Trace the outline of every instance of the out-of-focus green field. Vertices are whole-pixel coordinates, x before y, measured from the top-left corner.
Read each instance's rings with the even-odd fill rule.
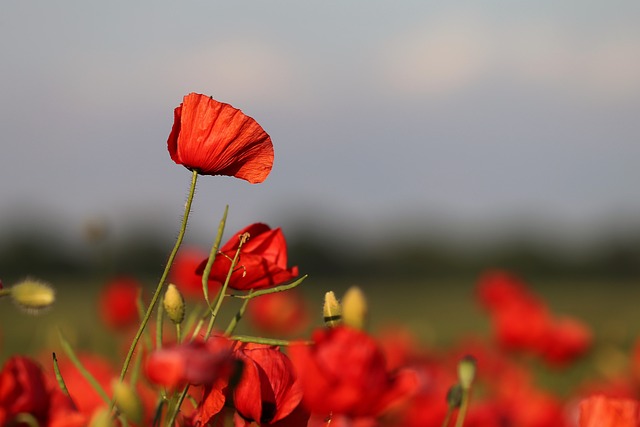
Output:
[[[370,328],[374,333],[389,326],[405,326],[428,348],[446,347],[465,337],[479,336],[490,339],[489,320],[474,300],[474,281],[424,281],[372,283],[359,283],[343,281],[321,281],[308,278],[299,288],[308,299],[312,312],[312,327],[321,325],[321,311],[324,292],[334,290],[339,298],[350,285],[358,285],[364,290],[369,302]],[[128,342],[110,332],[101,324],[97,307],[98,284],[94,283],[57,283],[57,302],[48,312],[35,316],[24,313],[7,298],[0,300],[0,362],[17,353],[48,358],[53,350],[63,355],[57,334],[60,329],[79,352],[92,351],[116,360],[123,351],[123,342]],[[547,301],[554,314],[576,316],[592,327],[598,347],[614,346],[621,349],[627,348],[640,333],[640,284],[634,282],[576,281],[563,281],[530,282],[531,290]],[[238,307],[237,300],[224,304],[219,327],[225,326]],[[547,372],[545,381],[558,388],[563,388],[553,372]],[[583,372],[574,370],[564,381],[570,382]],[[242,324],[236,333],[252,333]],[[155,284],[148,282],[149,296]]]

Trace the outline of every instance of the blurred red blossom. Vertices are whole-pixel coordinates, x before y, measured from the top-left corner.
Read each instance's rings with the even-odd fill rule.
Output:
[[[189,384],[195,385],[210,384],[220,377],[228,375],[231,371],[231,344],[225,337],[215,336],[204,342],[197,342],[165,347],[153,352],[146,358],[145,371],[147,377],[152,383],[173,389]]]
[[[198,274],[196,270],[201,263],[203,258],[207,258],[209,255],[206,251],[193,247],[181,248],[177,254],[171,268],[170,274],[171,282],[176,285],[186,297],[202,298],[203,294],[202,281],[202,274]],[[218,291],[220,286],[218,282],[209,281],[208,286],[209,294],[212,298]]]
[[[52,378],[46,377],[39,365],[31,359],[21,356],[14,356],[7,360],[0,372],[0,425],[23,425],[15,418],[21,414],[27,413],[34,417],[40,425],[51,427],[80,427],[86,425],[87,419],[75,407],[71,399],[62,392]]]
[[[115,329],[124,329],[137,325],[139,318],[137,304],[138,296],[142,288],[141,284],[134,278],[123,276],[112,280],[105,284],[100,292],[98,301],[100,314],[103,321],[108,327]]]
[[[333,328],[316,330],[313,335],[314,345],[296,344],[289,347],[289,352],[304,392],[303,403],[315,415],[343,415],[353,418],[377,417],[394,405],[408,397],[417,387],[417,377],[413,371],[398,371],[392,374],[388,371],[382,350],[372,338],[362,331],[342,326]]]
[[[206,424],[228,404],[232,404],[236,411],[236,426],[248,426],[254,421],[263,426],[300,426],[302,421],[308,419],[308,413],[299,406],[302,398],[302,391],[296,378],[296,374],[289,358],[276,347],[257,344],[243,344],[233,351],[234,358],[242,364],[241,376],[234,382],[229,376],[217,378],[212,384],[205,387],[203,398],[194,419],[196,423]]]
[[[639,402],[634,399],[627,399],[607,397],[603,395],[594,395],[582,400],[579,405],[580,414],[579,423],[579,427],[636,427],[640,426],[640,409]]]
[[[585,354],[592,346],[592,335],[590,329],[578,319],[567,316],[558,317],[554,316],[543,301],[528,290],[522,281],[509,273],[502,271],[490,271],[480,278],[477,288],[479,302],[489,311],[498,343],[506,350],[525,351],[537,355],[551,365],[564,366]]]
[[[203,175],[227,175],[243,179],[251,183],[259,183],[265,180],[272,168],[274,154],[271,138],[254,119],[228,104],[219,102],[210,97],[201,94],[191,93],[184,97],[183,101],[174,111],[174,123],[168,141],[168,150],[173,161]]]
[[[243,364],[242,376],[237,386],[234,390],[233,401],[237,411],[244,419],[257,422],[261,424],[276,422],[291,414],[298,406],[302,398],[302,390],[297,380],[295,371],[289,358],[276,347],[256,344],[243,344],[235,354]]]
[[[225,281],[233,259],[240,244],[240,238],[244,233],[249,233],[249,239],[242,245],[238,262],[230,280],[229,287],[238,290],[260,289],[274,287],[289,281],[298,275],[298,267],[287,268],[287,248],[285,238],[280,228],[272,229],[267,225],[262,223],[254,223],[237,232],[220,248],[220,252],[216,257],[209,275],[209,280],[221,284]],[[202,276],[207,262],[206,258],[201,263],[197,271]]]
[[[300,293],[295,289],[291,289],[284,292],[279,292],[265,295],[252,299],[247,308],[247,318],[255,328],[264,333],[286,335],[292,335],[301,331],[306,328],[309,322],[309,316],[306,302]]]

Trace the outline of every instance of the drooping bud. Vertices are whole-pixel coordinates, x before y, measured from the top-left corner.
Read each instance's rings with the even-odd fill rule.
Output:
[[[325,294],[323,309],[323,318],[324,322],[327,327],[334,327],[339,325],[342,321],[341,308],[340,304],[337,300],[333,291],[330,291]]]
[[[114,401],[117,408],[128,420],[137,425],[141,424],[143,419],[143,406],[140,397],[132,387],[127,383],[114,380],[112,384]]]
[[[175,324],[181,324],[184,319],[185,313],[185,304],[184,299],[182,295],[178,289],[174,284],[169,284],[165,293],[163,301],[163,305],[166,312],[171,321]]]
[[[31,314],[37,314],[52,305],[55,300],[55,291],[48,283],[32,279],[26,279],[10,288],[10,293],[13,300],[17,305],[26,311]]]
[[[367,315],[367,303],[363,292],[359,287],[353,286],[347,290],[342,300],[342,318],[345,325],[361,330],[365,328]]]
[[[476,371],[476,366],[477,362],[475,358],[470,355],[465,355],[461,360],[458,365],[458,376],[460,384],[463,390],[469,390],[474,380]]]

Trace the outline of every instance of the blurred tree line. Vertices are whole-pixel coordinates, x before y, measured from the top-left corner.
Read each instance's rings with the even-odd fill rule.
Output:
[[[441,239],[388,239],[383,243],[373,244],[352,239],[348,240],[325,233],[310,233],[300,227],[287,232],[290,265],[298,265],[301,272],[323,279],[392,280],[431,278],[474,278],[488,268],[504,268],[529,277],[563,279],[640,279],[640,230],[601,239],[598,244],[579,251],[561,249],[551,241],[542,243],[527,238],[517,238],[490,245],[467,245]],[[175,238],[163,228],[135,225],[117,239],[109,236],[106,230],[95,224],[86,228],[83,239],[70,239],[53,228],[32,226],[10,227],[0,230],[0,279],[8,283],[29,276],[48,278],[58,277],[93,278],[100,279],[118,274],[134,274],[139,276],[158,277],[161,273]]]

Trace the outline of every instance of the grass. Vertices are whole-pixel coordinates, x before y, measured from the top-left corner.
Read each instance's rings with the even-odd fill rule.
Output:
[[[300,287],[315,313],[312,326],[320,326],[323,296],[326,291],[333,290],[339,298],[350,285],[359,285],[368,297],[371,331],[378,331],[390,325],[404,325],[426,346],[446,346],[463,337],[470,336],[490,337],[488,318],[474,302],[474,281],[446,280],[415,280],[396,283],[355,283],[345,280],[325,281],[309,278]],[[57,283],[58,290],[56,304],[46,312],[36,316],[23,313],[8,300],[0,300],[0,363],[14,354],[27,354],[49,361],[52,351],[61,352],[57,329],[62,330],[77,351],[90,351],[117,360],[123,352],[122,340],[118,339],[101,324],[97,310],[98,284],[85,282]],[[531,290],[547,301],[554,313],[576,316],[590,325],[595,335],[598,349],[627,349],[640,333],[640,287],[636,281],[547,281],[531,283]],[[598,352],[591,359],[564,372],[562,378],[552,371],[540,369],[539,376],[543,385],[559,390],[569,390],[585,373],[585,365],[597,362]],[[235,308],[223,306],[223,313],[230,317],[235,312]],[[251,333],[242,324],[237,333]],[[225,325],[228,318],[223,317],[220,324]]]

